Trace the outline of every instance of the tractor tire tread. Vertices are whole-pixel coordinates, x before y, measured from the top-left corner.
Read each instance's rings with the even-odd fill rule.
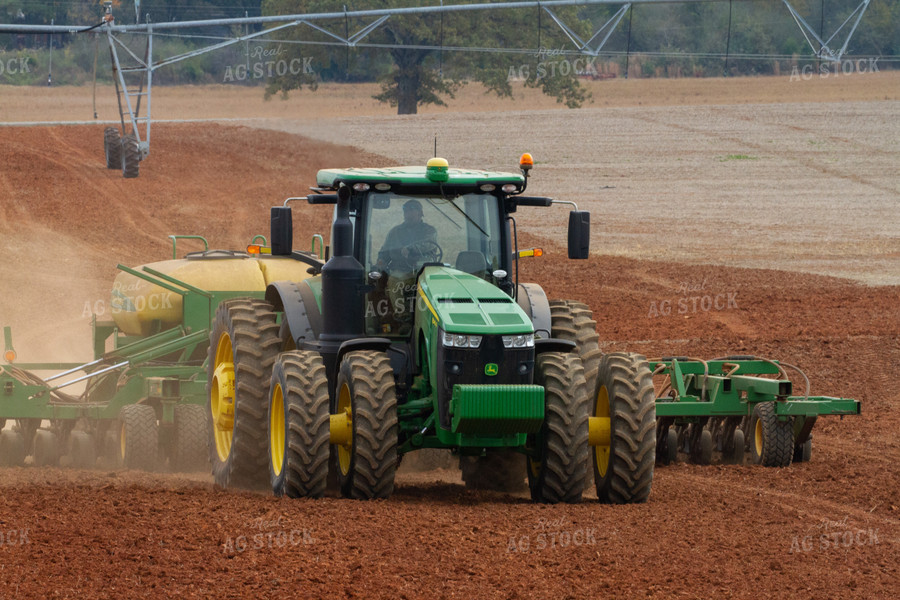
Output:
[[[279,327],[273,306],[266,301],[248,298],[239,298],[220,303],[210,340],[207,382],[213,381],[214,360],[219,334],[224,330],[231,338],[234,358],[235,395],[232,445],[227,460],[220,461],[213,435],[214,424],[209,413],[207,444],[215,482],[220,486],[261,490],[270,487],[267,475],[268,455],[268,425],[266,421],[271,372],[280,349]],[[210,387],[208,382],[206,393],[209,399]]]
[[[285,472],[283,493],[291,498],[304,497],[319,498],[325,494],[328,476],[330,455],[330,420],[328,382],[324,363],[319,353],[308,351],[294,351],[283,353],[279,359],[283,364],[285,380],[284,399],[287,411],[285,443]]]
[[[584,378],[591,386],[596,378],[602,353],[599,347],[599,336],[596,330],[596,323],[591,310],[586,304],[571,300],[551,300],[550,304],[551,312],[551,337],[573,341],[578,346],[576,350],[584,365]]]
[[[589,473],[590,453],[588,423],[590,404],[582,361],[572,354],[548,352],[538,355],[536,363],[536,383],[545,386],[545,421],[538,439],[542,439],[542,456],[540,472],[529,477],[532,499],[539,502],[552,503],[580,503]]]
[[[397,463],[398,423],[394,376],[389,359],[384,352],[372,351],[355,351],[345,355],[343,362],[348,368],[353,400],[353,441],[350,471],[342,486],[344,495],[351,498],[364,499],[387,498],[392,494]]]
[[[611,447],[608,469],[605,477],[601,480],[595,470],[595,482],[599,499],[603,502],[619,504],[645,502],[650,494],[656,457],[656,429],[655,396],[651,372],[645,357],[637,354],[617,352],[604,355],[599,368],[598,387],[606,382],[609,395],[611,427]]]

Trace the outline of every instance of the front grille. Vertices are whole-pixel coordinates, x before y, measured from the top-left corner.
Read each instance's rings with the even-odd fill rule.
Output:
[[[461,384],[490,385],[525,385],[533,383],[534,359],[534,348],[504,349],[501,336],[483,336],[482,345],[476,349],[448,348],[439,343],[436,382],[438,397],[440,425],[449,431],[451,425],[449,409],[454,385]],[[497,375],[488,375],[485,371],[488,364],[497,365]],[[459,367],[459,373],[453,374],[450,368],[455,365]],[[520,367],[525,371],[520,373]]]

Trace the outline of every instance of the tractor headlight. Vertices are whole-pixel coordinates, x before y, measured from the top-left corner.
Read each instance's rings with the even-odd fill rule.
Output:
[[[467,335],[442,332],[442,342],[445,347],[464,348],[476,348],[480,347],[483,335]]]
[[[534,333],[530,334],[510,335],[502,336],[504,348],[513,348],[534,347]]]

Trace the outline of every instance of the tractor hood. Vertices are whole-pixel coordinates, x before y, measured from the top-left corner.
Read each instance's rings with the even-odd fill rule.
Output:
[[[513,299],[495,286],[480,278],[451,268],[430,266],[425,268],[420,280],[419,295],[425,310],[430,311],[443,330],[448,332],[486,335],[495,334],[524,334],[533,332],[533,327],[529,318]]]

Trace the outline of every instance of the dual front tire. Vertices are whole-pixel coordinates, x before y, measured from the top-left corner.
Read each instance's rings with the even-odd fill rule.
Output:
[[[280,354],[273,369],[268,416],[269,426],[269,475],[273,492],[277,495],[285,495],[292,498],[303,497],[319,498],[325,493],[327,484],[330,452],[330,422],[328,384],[322,359],[317,353],[305,351],[293,351]]]
[[[327,378],[321,357],[316,352],[294,351],[280,354],[273,371],[269,407],[270,482],[275,494],[293,497],[320,497],[325,493],[329,477],[329,461],[342,496],[357,499],[388,498],[393,491],[397,464],[398,426],[393,372],[388,358],[382,351],[351,351],[341,360],[336,385],[335,409],[330,411]]]
[[[589,474],[589,436],[588,421],[590,401],[581,360],[573,354],[549,352],[540,354],[536,361],[536,383],[543,386],[545,391],[545,416],[540,432],[536,434],[533,455],[527,459],[527,471],[531,497],[535,502],[556,503],[580,503]]]
[[[617,352],[604,355],[599,365],[596,391],[593,404],[592,417],[603,420],[604,426],[600,428],[604,433],[592,448],[596,492],[601,502],[618,504],[646,502],[650,494],[656,457],[656,428],[655,395],[651,372],[646,359],[641,355]]]

